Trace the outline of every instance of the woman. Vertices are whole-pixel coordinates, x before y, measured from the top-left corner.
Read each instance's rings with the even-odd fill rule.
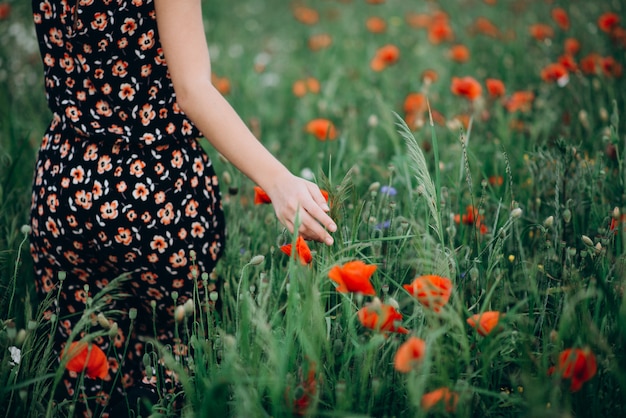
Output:
[[[94,342],[109,356],[108,374],[102,378],[67,372],[56,396],[61,409],[72,398],[76,416],[126,413],[145,395],[153,402],[161,395],[142,365],[146,337],[154,337],[153,325],[160,343],[174,345],[173,309],[193,296],[197,275],[212,271],[223,249],[225,230],[217,181],[210,160],[196,141],[202,134],[226,158],[270,195],[278,219],[292,232],[296,218],[300,220],[298,232],[303,237],[332,245],[335,226],[318,186],[293,175],[256,140],[234,110],[211,84],[211,63],[205,37],[200,0],[33,0],[33,11],[44,69],[46,93],[53,119],[40,147],[35,173],[31,210],[32,248],[38,292],[43,296],[60,290],[60,296],[48,314],[55,313],[59,323],[54,339],[56,352],[60,357],[88,299],[122,273],[130,275],[122,291],[132,296],[112,300],[108,308],[121,313],[115,318],[119,331],[115,338],[99,338]],[[128,312],[134,308],[139,313],[131,325]]]

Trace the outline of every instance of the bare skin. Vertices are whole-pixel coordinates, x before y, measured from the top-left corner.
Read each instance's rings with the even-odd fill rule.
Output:
[[[211,64],[202,17],[201,0],[154,0],[160,39],[176,93],[178,104],[214,147],[245,175],[265,190],[271,199],[277,218],[293,233],[297,218],[300,223],[298,231],[303,238],[318,241],[332,246],[333,239],[329,232],[336,232],[337,226],[327,214],[329,208],[317,185],[294,175],[267,150],[254,136],[236,112],[211,83]]]

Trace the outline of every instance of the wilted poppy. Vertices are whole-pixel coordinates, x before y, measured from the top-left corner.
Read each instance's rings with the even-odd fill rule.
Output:
[[[371,277],[377,268],[377,266],[364,263],[363,261],[358,260],[345,263],[343,266],[335,266],[329,271],[328,275],[331,280],[338,284],[337,291],[344,293],[350,292],[361,293],[367,295],[375,295],[375,291],[370,281]]]
[[[463,96],[469,100],[472,101],[476,99],[481,96],[482,92],[482,88],[476,79],[470,76],[461,77],[453,77],[452,80],[451,89],[452,93],[456,95]]]
[[[318,140],[323,141],[327,140],[332,140],[336,139],[337,135],[335,126],[330,120],[322,118],[317,118],[308,122],[305,127],[305,131],[310,134],[314,135]]]
[[[304,239],[299,235],[296,240],[296,249],[295,254],[300,259],[301,264],[306,265],[312,263],[312,254],[308,245]],[[287,255],[290,256],[292,255],[292,244],[290,243],[284,245],[280,247],[280,250]]]
[[[258,186],[254,186],[254,204],[258,205],[259,204],[270,204],[271,200],[269,196],[262,188]]]
[[[364,327],[377,331],[385,333],[388,332],[394,332],[402,334],[408,334],[408,329],[396,324],[402,320],[402,316],[393,306],[384,304],[376,297],[374,301],[361,308],[357,313],[358,318],[360,322]]]
[[[414,336],[411,337],[399,347],[394,356],[394,368],[402,373],[407,373],[414,369],[419,364],[423,362],[426,351],[426,344],[424,340]]]
[[[471,317],[467,318],[466,322],[477,331],[480,335],[485,336],[491,333],[498,323],[503,314],[497,311],[488,311],[481,313],[472,315]]]
[[[570,26],[569,16],[563,8],[557,7],[552,10],[551,13],[552,18],[557,25],[563,30],[568,30]]]
[[[61,355],[61,360],[67,362],[65,366],[67,370],[79,373],[85,372],[85,376],[92,379],[98,378],[103,379],[108,376],[109,366],[107,357],[103,351],[98,346],[82,341],[76,341],[71,343],[69,348],[64,349]]]
[[[421,403],[422,408],[427,411],[431,409],[440,403],[443,403],[446,412],[455,412],[457,405],[459,397],[457,393],[450,390],[446,387],[442,387],[427,393],[422,396]]]
[[[616,13],[612,12],[607,12],[600,15],[597,21],[598,26],[602,31],[606,32],[610,32],[619,25],[620,17]]]
[[[403,288],[409,292],[414,297],[424,306],[431,309],[435,312],[440,312],[441,308],[446,305],[451,295],[452,287],[452,282],[447,278],[435,275],[424,275],[414,279],[412,283],[403,285]]]
[[[583,384],[592,378],[597,373],[597,363],[593,352],[588,348],[581,349],[577,348],[569,348],[560,353],[557,366],[554,371],[560,374],[562,378],[571,380],[570,391],[575,392],[581,389]]]
[[[505,88],[504,84],[501,80],[492,78],[488,78],[485,82],[487,89],[488,93],[491,97],[496,98],[503,96],[505,93]]]

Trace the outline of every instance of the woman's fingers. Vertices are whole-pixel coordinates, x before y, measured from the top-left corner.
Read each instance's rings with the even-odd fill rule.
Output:
[[[325,243],[327,245],[331,245],[335,242],[332,237],[321,223],[308,212],[305,210],[301,210],[299,218],[300,222],[298,231],[301,236],[306,239],[313,240]],[[317,210],[327,217],[327,216],[318,206]],[[334,223],[329,219],[331,224],[334,225]]]

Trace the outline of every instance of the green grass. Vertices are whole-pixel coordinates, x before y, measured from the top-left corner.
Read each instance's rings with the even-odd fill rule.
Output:
[[[297,174],[307,168],[331,195],[331,213],[339,227],[332,248],[311,244],[315,259],[309,267],[290,260],[278,248],[293,239],[277,222],[270,206],[253,206],[253,184],[207,147],[221,178],[229,233],[227,249],[215,273],[223,279],[222,307],[201,317],[187,316],[179,332],[190,332],[194,355],[177,359],[166,355],[166,366],[179,372],[185,391],[185,416],[293,416],[295,399],[308,396],[307,416],[605,417],[626,415],[626,231],[622,222],[612,231],[610,222],[626,212],[624,150],[625,77],[571,73],[566,86],[541,81],[540,69],[559,58],[565,38],[575,37],[582,42],[578,60],[593,51],[626,66],[626,48],[598,29],[595,21],[603,12],[616,12],[626,26],[626,10],[620,1],[500,1],[491,6],[479,0],[424,2],[390,0],[379,6],[356,0],[307,2],[320,12],[320,22],[310,27],[295,21],[288,2],[248,0],[236,2],[208,2],[204,5],[214,73],[229,76],[233,89],[227,97],[268,148]],[[12,0],[12,13],[0,26],[0,412],[8,416],[53,416],[48,393],[58,375],[47,374],[51,348],[36,330],[46,326],[31,295],[33,277],[21,227],[27,221],[32,173],[38,141],[49,119],[28,5]],[[332,266],[358,259],[378,267],[371,280],[381,301],[396,305],[403,316],[402,325],[427,342],[426,357],[412,373],[401,374],[393,368],[394,354],[408,336],[383,334],[362,327],[356,312],[373,297],[338,293],[327,275]],[[446,55],[450,42],[432,45],[423,30],[412,29],[404,18],[408,12],[431,13],[438,8],[447,12],[457,41],[471,50],[469,63],[452,63]],[[588,347],[597,357],[597,374],[572,394],[568,382],[547,374],[563,349]],[[439,314],[425,308],[401,287],[425,273],[448,276],[454,285],[451,299]],[[529,90],[536,94],[531,111],[510,113],[499,100],[488,100],[484,79],[499,78],[506,84],[508,98],[514,91]],[[435,122],[410,132],[394,114],[404,117],[403,101],[408,92],[426,92]],[[456,413],[422,408],[422,394],[444,386],[460,394]],[[484,100],[472,104],[450,91],[451,77],[468,75],[482,83]],[[483,337],[465,323],[468,316],[490,310],[505,312],[498,331]],[[319,142],[302,131],[307,121],[318,116],[333,120],[340,134],[336,141]],[[390,42],[401,48],[398,62],[379,73],[368,67],[377,48]],[[292,82],[311,75],[321,82],[322,92],[298,98],[291,93]],[[496,39],[467,30],[481,16],[490,19],[507,37]],[[554,38],[540,42],[529,36],[528,26],[543,22],[554,27]],[[310,34],[330,33],[332,46],[314,53],[306,46]],[[569,12],[572,28],[563,32],[549,16],[557,5]],[[367,33],[364,19],[374,15],[383,17],[389,25],[385,34]],[[476,208],[486,229],[454,220],[471,205]],[[437,71],[438,80],[426,86],[420,76],[427,68]],[[459,114],[471,118],[471,129],[461,129],[452,119]],[[152,413],[166,417],[172,410],[164,400]],[[21,363],[12,365],[9,348],[21,348]],[[391,186],[398,192],[393,197],[382,192],[382,186]],[[488,181],[495,175],[502,183]]]

